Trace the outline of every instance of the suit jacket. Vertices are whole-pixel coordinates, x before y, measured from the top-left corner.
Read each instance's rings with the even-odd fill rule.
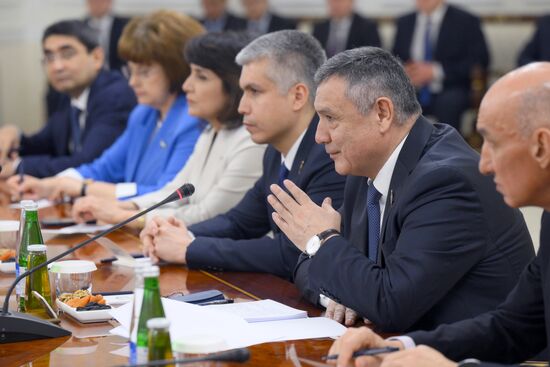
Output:
[[[109,51],[109,66],[110,70],[115,70],[120,71],[122,67],[127,63],[119,57],[118,52],[118,42],[125,26],[129,22],[130,18],[114,16],[110,34]]]
[[[275,14],[271,13],[271,18],[270,23],[268,29],[268,33],[269,33],[281,30],[290,29],[296,29],[297,25],[297,22],[293,19],[288,18],[279,16]]]
[[[319,292],[356,311],[385,331],[397,332],[405,330],[430,329],[438,325],[468,318],[492,309],[502,301],[514,285],[523,268],[534,256],[533,246],[521,213],[506,206],[491,178],[481,175],[478,170],[479,155],[469,147],[454,129],[444,124],[432,124],[421,116],[413,126],[398,157],[392,177],[381,228],[378,263],[371,261],[364,253],[368,242],[366,204],[367,177],[348,177],[342,206],[343,234],[327,241],[311,259],[304,260],[298,267],[297,276],[309,277],[309,288],[304,291],[310,299],[317,300]]]
[[[204,122],[198,118],[188,115],[188,108],[185,96],[180,94],[172,105],[160,129],[155,132],[156,127],[159,116],[159,111],[145,105],[138,105],[132,112],[126,129],[113,145],[92,163],[80,166],[76,169],[84,178],[113,183],[136,183],[137,195],[141,195],[159,189],[171,181],[186,163],[204,126]]]
[[[550,61],[550,14],[542,17],[538,20],[536,30],[532,38],[521,52],[518,59],[518,65],[524,65],[531,62],[540,61]]]
[[[151,216],[161,215],[166,217],[174,215],[189,225],[212,218],[227,211],[237,204],[262,174],[262,161],[258,158],[264,154],[266,146],[254,143],[243,125],[234,129],[221,129],[216,133],[214,129],[208,128],[204,131],[197,142],[193,153],[184,167],[170,183],[160,190],[131,200],[141,208],[145,208],[160,201],[169,195],[186,182],[192,182],[195,187],[195,192],[191,197],[178,201],[176,205],[160,208],[150,213]]]
[[[92,160],[97,157],[114,142],[124,129],[130,112],[136,104],[135,95],[122,75],[116,72],[101,71],[91,86],[87,104],[87,111],[85,127],[81,135],[82,150],[72,155],[69,151],[69,141],[71,136],[70,101],[68,96],[64,95],[55,112],[39,132],[30,136],[22,136],[20,153],[23,159],[25,173],[38,177],[49,177],[67,168],[75,167]]]
[[[457,87],[470,90],[472,69],[477,66],[486,71],[489,65],[489,54],[486,42],[478,18],[463,10],[449,4],[441,24],[434,51],[434,61],[439,62],[442,66],[445,75],[443,88]],[[411,13],[397,19],[397,28],[394,40],[393,53],[405,62],[411,61],[411,49],[417,13]]]
[[[510,293],[505,301],[493,311],[479,316],[475,318],[450,325],[444,325],[431,332],[415,332],[410,334],[417,344],[427,344],[441,351],[449,357],[457,360],[468,357],[472,357],[495,362],[506,363],[516,363],[521,362],[537,354],[549,345],[550,335],[550,248],[548,244],[550,240],[550,213],[544,212],[542,218],[540,241],[541,245],[537,256],[525,269],[519,278],[516,286]]]
[[[352,17],[352,21],[348,35],[345,49],[351,49],[364,46],[370,46],[381,47],[381,43],[379,33],[375,22],[356,13],[354,13]],[[330,18],[314,26],[313,34],[319,41],[325,50],[326,48],[330,30]]]
[[[263,161],[263,174],[253,187],[235,207],[225,214],[191,226],[190,229],[197,237],[187,249],[187,264],[192,268],[203,268],[215,270],[229,270],[266,272],[290,279],[300,252],[280,231],[272,219],[273,210],[266,197],[270,192],[269,185],[278,182],[281,154],[270,146],[266,149]],[[336,206],[342,202],[344,179],[335,172],[333,163],[321,145],[317,145],[314,140],[318,120],[316,116],[308,128],[300,145],[288,178],[306,192],[315,203],[320,204],[325,197],[331,197]],[[271,231],[273,232],[273,238],[266,235]]]

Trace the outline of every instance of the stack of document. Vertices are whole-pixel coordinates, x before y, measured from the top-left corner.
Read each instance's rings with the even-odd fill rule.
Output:
[[[222,305],[200,306],[178,301],[163,298],[162,300],[166,316],[171,322],[170,330],[172,341],[180,338],[201,335],[208,335],[220,337],[225,340],[227,349],[240,348],[262,343],[279,341],[331,337],[337,337],[343,334],[347,328],[332,320],[324,317],[308,318],[306,311],[295,309],[271,300],[238,303]],[[121,325],[110,332],[124,337],[129,337],[130,320],[132,304],[130,303],[110,311],[112,315]]]

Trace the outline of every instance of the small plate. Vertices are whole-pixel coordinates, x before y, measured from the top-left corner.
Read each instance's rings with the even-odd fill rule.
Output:
[[[0,272],[9,273],[15,273],[16,269],[16,264],[13,260],[12,262],[0,262]]]
[[[104,322],[108,321],[112,319],[110,313],[111,309],[86,311],[77,311],[76,308],[71,307],[57,299],[56,298],[56,303],[59,309],[81,323],[93,323]],[[105,296],[104,298],[107,304],[113,306],[110,301],[113,300],[115,305],[117,303],[115,299],[111,299],[117,296]]]

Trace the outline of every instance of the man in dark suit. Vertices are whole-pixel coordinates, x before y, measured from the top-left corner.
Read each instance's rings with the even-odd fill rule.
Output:
[[[411,367],[498,366],[493,363],[484,363],[471,357],[498,363],[519,363],[539,353],[549,345],[550,335],[550,282],[548,277],[550,260],[550,203],[550,123],[548,119],[550,102],[550,62],[532,64],[511,72],[495,83],[483,98],[480,108],[477,128],[484,140],[479,168],[482,173],[492,176],[507,205],[515,207],[535,205],[546,209],[542,219],[539,254],[525,269],[507,299],[494,310],[471,319],[440,327],[433,331],[420,331],[386,341],[366,328],[351,329],[332,346],[330,353],[339,353],[338,365],[344,366],[351,362],[351,354],[358,349],[391,346],[406,350],[373,358],[356,359],[356,365],[375,366],[407,366]],[[459,364],[446,358],[441,353],[454,360],[462,360]]]
[[[232,30],[237,31],[246,29],[247,23],[245,19],[236,16],[227,10],[227,0],[202,0],[202,5],[204,13],[204,17],[201,22],[208,32],[219,32]]]
[[[0,163],[5,162],[2,173],[4,178],[20,172],[37,177],[46,177],[51,176],[67,168],[91,161],[102,153],[124,130],[129,113],[136,103],[135,96],[122,74],[103,70],[103,51],[98,45],[97,38],[94,31],[80,20],[70,20],[56,23],[45,29],[42,42],[44,57],[44,64],[49,82],[63,95],[57,110],[39,132],[30,136],[21,133],[15,125],[8,125],[0,128]],[[18,151],[18,156],[12,155],[13,151]]]
[[[193,268],[266,272],[290,279],[300,253],[276,227],[271,219],[272,211],[266,200],[270,185],[286,178],[293,180],[318,203],[328,196],[338,204],[342,201],[344,178],[336,174],[333,164],[323,149],[314,142],[317,120],[313,106],[314,92],[313,74],[326,58],[320,44],[312,36],[301,32],[288,30],[268,34],[256,39],[238,54],[236,62],[243,66],[240,83],[244,92],[238,111],[244,115],[244,122],[254,142],[261,144],[269,144],[263,159],[263,175],[247,193],[239,204],[225,214],[191,226],[188,231],[184,223],[171,219],[156,218],[147,224],[141,235],[145,252],[154,257],[177,263],[184,263]],[[272,237],[267,236],[269,232],[273,233]]]
[[[534,35],[525,46],[519,55],[518,60],[518,65],[522,66],[531,62],[540,61],[550,61],[550,14],[542,17],[538,20]]]
[[[469,147],[455,130],[444,124],[432,124],[421,116],[414,89],[397,59],[382,49],[366,47],[342,52],[325,63],[316,74],[318,85],[315,107],[320,117],[316,140],[325,145],[339,174],[347,175],[343,206],[339,213],[326,203],[319,207],[310,201],[306,194],[286,180],[285,185],[295,199],[275,185],[268,199],[277,212],[274,221],[294,244],[306,252],[297,266],[295,278],[304,295],[316,304],[321,294],[367,318],[384,331],[394,332],[415,329],[429,329],[441,324],[468,318],[494,308],[509,292],[524,267],[534,256],[533,247],[521,213],[506,206],[490,178],[482,176],[477,169],[479,155]],[[348,325],[353,323],[352,311],[348,311]]]
[[[296,21],[291,19],[282,17],[269,11],[269,7],[268,0],[242,0],[242,6],[244,7],[247,20],[247,30],[259,34],[263,34],[288,29],[296,29],[297,25]]]
[[[361,16],[353,11],[354,4],[354,0],[328,0],[329,19],[315,25],[313,35],[321,42],[327,53],[327,57],[331,57],[337,53],[349,49],[365,46],[372,46],[381,47],[381,43],[376,23],[366,18]]]
[[[437,121],[447,123],[459,130],[462,113],[470,106],[470,93],[473,74],[483,75],[489,66],[489,54],[479,19],[466,11],[451,5],[447,5],[444,0],[416,0],[418,11],[405,15],[397,20],[397,29],[394,40],[393,53],[405,63],[407,73],[418,92],[418,97],[423,109],[423,114],[435,117]]]

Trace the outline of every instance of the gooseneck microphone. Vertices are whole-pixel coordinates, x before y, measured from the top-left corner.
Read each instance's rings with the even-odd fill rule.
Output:
[[[171,365],[187,364],[201,362],[230,362],[243,363],[248,361],[250,357],[250,351],[246,348],[241,348],[213,354],[210,354],[200,357],[165,360],[151,361],[141,364],[128,365],[118,366],[120,367],[155,367]]]
[[[8,343],[71,335],[70,332],[47,321],[28,314],[8,311],[10,296],[18,282],[27,276],[57,260],[118,229],[151,211],[161,206],[190,196],[194,193],[195,189],[192,184],[187,183],[183,185],[170,195],[160,202],[115,225],[84,241],[64,252],[33,268],[29,269],[15,279],[6,294],[2,310],[0,314],[0,343]]]

